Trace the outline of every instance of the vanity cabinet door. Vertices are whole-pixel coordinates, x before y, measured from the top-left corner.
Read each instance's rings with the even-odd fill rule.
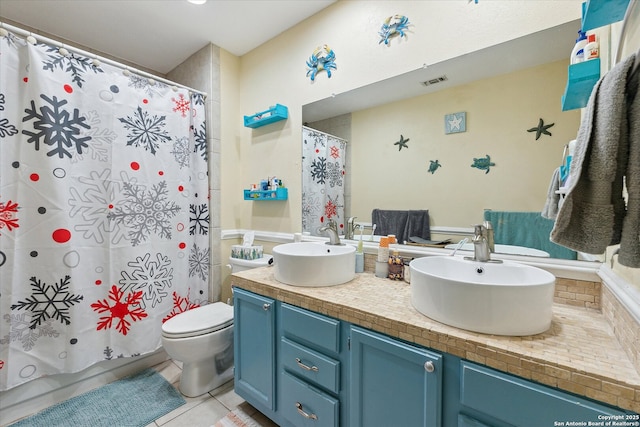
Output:
[[[276,372],[275,345],[275,300],[264,297],[236,288],[234,292],[234,324],[235,392],[247,401],[260,409],[275,410],[275,376]]]
[[[569,425],[566,421],[572,421],[577,425],[606,425],[605,420],[624,420],[625,412],[551,388],[468,362],[461,361],[461,392],[460,401],[464,413],[467,408],[491,419],[498,420],[501,425],[529,427]]]
[[[350,427],[386,427],[391,426],[436,427],[441,425],[442,385],[442,377],[443,365],[442,356],[427,350],[407,344],[386,336],[354,326],[351,329],[349,413]]]

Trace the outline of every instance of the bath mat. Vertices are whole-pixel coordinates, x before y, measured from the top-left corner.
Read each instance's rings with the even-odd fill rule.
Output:
[[[257,423],[248,415],[240,409],[237,409],[227,414],[224,418],[223,418],[216,423],[213,427],[259,427],[261,426]]]
[[[138,426],[143,427],[180,406],[186,403],[178,391],[153,369],[149,368],[138,373],[121,379],[70,399],[48,408],[34,415],[14,423],[10,427],[30,427],[79,426],[131,427]]]

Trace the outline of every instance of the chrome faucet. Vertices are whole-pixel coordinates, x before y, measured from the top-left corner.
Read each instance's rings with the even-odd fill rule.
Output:
[[[472,239],[474,246],[474,257],[466,257],[463,259],[481,262],[488,262],[501,263],[503,260],[492,260],[490,257],[491,252],[489,243],[487,228],[483,225],[478,224],[474,226],[474,235]],[[492,232],[490,236],[493,236]]]
[[[495,253],[495,249],[494,230],[490,221],[484,221],[483,225],[488,246],[491,253]]]
[[[358,217],[349,217],[347,221],[347,226],[345,232],[345,239],[353,240],[354,238],[354,233],[357,227],[356,223],[355,225],[355,219]]]
[[[474,247],[474,254],[473,258],[469,257],[465,257],[465,259],[470,260],[482,262],[488,262],[490,259],[490,252],[488,242],[485,236],[486,228],[482,225],[474,225],[474,235],[472,240]]]
[[[340,239],[338,233],[338,229],[337,224],[334,219],[330,219],[327,224],[328,225],[323,226],[318,229],[319,232],[327,232],[329,236],[329,242],[326,244],[333,245],[341,245]]]

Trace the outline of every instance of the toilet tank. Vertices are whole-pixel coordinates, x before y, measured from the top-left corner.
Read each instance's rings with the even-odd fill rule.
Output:
[[[234,273],[250,269],[262,267],[269,265],[269,261],[272,259],[272,255],[268,254],[263,254],[263,257],[258,259],[250,260],[241,259],[237,258],[229,257],[229,264],[231,268],[231,272]]]

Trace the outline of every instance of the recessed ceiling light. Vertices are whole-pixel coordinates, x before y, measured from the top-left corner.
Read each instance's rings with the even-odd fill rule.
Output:
[[[187,1],[193,4],[200,5],[205,4],[207,0],[189,0]]]

